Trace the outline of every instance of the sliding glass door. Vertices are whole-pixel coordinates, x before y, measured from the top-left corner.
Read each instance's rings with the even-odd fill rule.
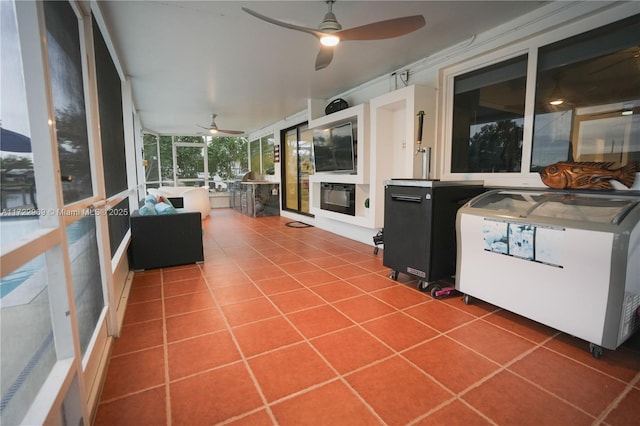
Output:
[[[309,184],[309,176],[314,173],[312,157],[312,132],[305,123],[304,125],[284,130],[281,140],[284,141],[283,161],[284,167],[282,172],[283,192],[283,207],[287,210],[298,213],[310,215]]]

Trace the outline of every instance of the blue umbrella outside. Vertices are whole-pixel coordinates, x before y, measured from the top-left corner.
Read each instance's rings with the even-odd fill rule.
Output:
[[[26,136],[10,130],[1,127],[0,142],[0,151],[14,152],[23,153],[28,153],[32,152],[30,138]]]

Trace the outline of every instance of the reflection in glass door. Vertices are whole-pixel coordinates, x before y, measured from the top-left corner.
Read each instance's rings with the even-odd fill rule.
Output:
[[[309,176],[314,173],[312,158],[312,131],[308,129],[308,125],[302,125],[285,131],[284,136],[284,164],[283,179],[285,191],[283,193],[285,198],[283,204],[287,210],[310,215],[309,186]]]
[[[71,5],[66,2],[44,2],[49,66],[53,104],[55,111],[55,124],[63,185],[62,189],[65,206],[63,218],[67,228],[67,240],[72,272],[72,280],[76,315],[75,319],[81,342],[82,356],[86,355],[89,341],[98,327],[98,320],[104,306],[99,255],[97,250],[95,216],[85,209],[72,203],[93,198],[92,168],[85,102],[80,35],[77,16]]]

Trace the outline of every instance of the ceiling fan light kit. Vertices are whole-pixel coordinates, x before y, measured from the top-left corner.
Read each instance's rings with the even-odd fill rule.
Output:
[[[307,33],[312,35],[320,41],[320,50],[316,58],[315,69],[319,70],[327,67],[332,61],[334,47],[342,41],[354,41],[379,40],[397,37],[410,33],[424,26],[426,22],[422,15],[415,15],[376,22],[358,27],[344,30],[332,11],[332,6],[335,0],[326,0],[329,9],[317,29],[300,26],[276,20],[244,7],[241,9],[251,15],[266,22],[285,28]]]
[[[331,47],[332,46],[336,46],[340,41],[339,37],[332,35],[324,35],[320,40],[321,43],[325,46]]]

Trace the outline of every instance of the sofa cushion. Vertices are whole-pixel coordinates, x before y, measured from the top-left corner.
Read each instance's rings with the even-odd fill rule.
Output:
[[[141,216],[145,216],[156,215],[158,214],[155,208],[155,204],[150,202],[145,203],[139,210],[140,217]]]
[[[144,200],[144,201],[145,204],[150,203],[152,203],[154,206],[157,202],[156,196],[152,195],[147,195]]]
[[[158,202],[155,206],[155,211],[160,215],[174,214],[177,213],[175,208],[169,203],[162,202]]]

